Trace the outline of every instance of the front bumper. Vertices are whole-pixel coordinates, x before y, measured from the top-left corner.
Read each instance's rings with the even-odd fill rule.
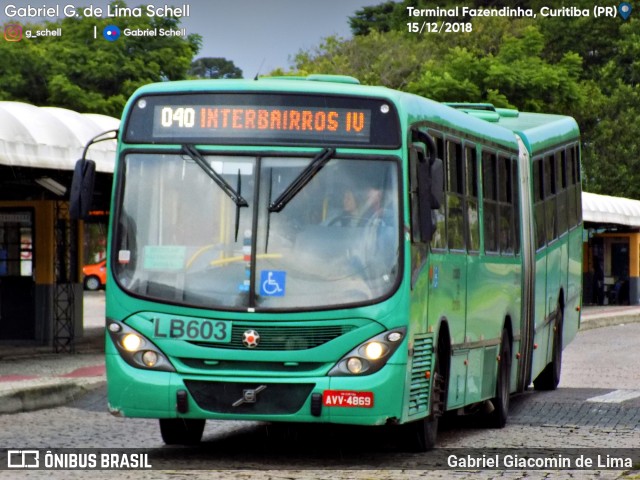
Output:
[[[109,408],[113,413],[128,417],[163,418],[199,418],[212,419],[351,424],[362,425],[380,425],[392,420],[401,418],[405,392],[406,365],[389,364],[374,374],[363,376],[278,378],[270,377],[235,377],[208,375],[183,375],[173,372],[159,372],[135,368],[126,363],[117,352],[106,354],[107,379]],[[323,406],[322,397],[325,391],[342,392],[364,392],[373,398],[369,405]],[[183,405],[179,414],[177,399],[180,392],[187,392],[186,409]]]

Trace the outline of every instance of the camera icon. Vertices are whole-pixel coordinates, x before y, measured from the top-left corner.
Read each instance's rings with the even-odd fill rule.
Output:
[[[4,39],[9,42],[17,42],[22,40],[23,36],[23,27],[19,24],[6,24],[4,28]]]

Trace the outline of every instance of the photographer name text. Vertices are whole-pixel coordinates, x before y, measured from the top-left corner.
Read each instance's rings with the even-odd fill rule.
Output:
[[[178,7],[166,5],[158,6],[150,5],[135,7],[127,7],[111,4],[104,8],[91,5],[84,7],[79,7],[73,4],[49,6],[44,5],[36,7],[29,5],[21,7],[12,4],[4,6],[4,14],[10,18],[57,18],[64,17],[69,18],[74,17],[97,18],[121,18],[132,17],[136,18],[147,17],[174,17],[181,18],[190,16],[190,5],[184,4]]]
[[[633,459],[629,457],[622,457],[610,455],[598,455],[594,457],[587,455],[579,455],[574,457],[561,455],[541,456],[501,455],[497,454],[476,456],[470,455],[448,455],[447,460],[447,465],[452,468],[489,469],[493,468],[522,469],[550,469],[554,470],[567,469],[591,469],[595,468],[610,469],[624,469],[633,467]]]

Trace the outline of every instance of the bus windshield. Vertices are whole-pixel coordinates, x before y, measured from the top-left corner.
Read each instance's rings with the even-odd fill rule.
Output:
[[[289,189],[318,156],[287,156],[223,155],[200,151],[198,160],[189,154],[129,153],[124,157],[120,209],[117,215],[113,250],[115,278],[121,286],[135,295],[172,303],[225,310],[322,309],[376,301],[391,294],[400,276],[400,237],[398,161],[389,157],[343,158],[334,153],[292,196]],[[288,196],[286,205],[280,210],[269,207],[281,196]],[[231,191],[246,202],[235,202]]]

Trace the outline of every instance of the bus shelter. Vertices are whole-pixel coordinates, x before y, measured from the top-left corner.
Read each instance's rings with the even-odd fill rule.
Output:
[[[630,199],[582,192],[584,229],[588,236],[585,245],[583,267],[584,278],[583,287],[583,303],[598,305],[619,304],[640,305],[640,201]]]
[[[119,120],[104,115],[83,114],[60,108],[35,106],[17,102],[0,102],[0,344],[33,343],[53,346],[56,351],[72,350],[75,338],[82,335],[82,294],[83,222],[71,221],[68,214],[68,202],[72,176],[76,161],[80,158],[87,141],[105,131],[118,128]],[[97,165],[95,210],[107,212],[115,153],[115,141],[97,143],[90,149],[90,155]]]

